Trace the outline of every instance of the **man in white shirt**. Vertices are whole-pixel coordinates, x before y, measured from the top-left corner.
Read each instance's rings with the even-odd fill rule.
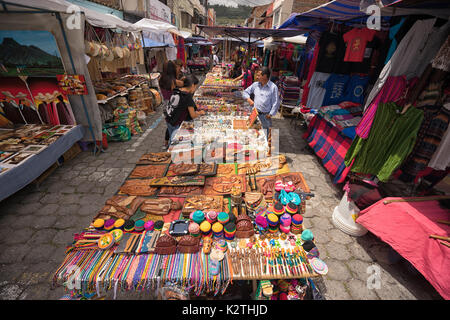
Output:
[[[255,82],[243,92],[243,98],[247,99],[248,103],[256,108],[258,112],[258,117],[262,126],[266,131],[266,136],[268,140],[271,126],[272,128],[272,122],[271,118],[277,113],[281,103],[279,96],[278,87],[273,82],[269,80],[271,75],[270,69],[266,67],[263,67],[255,73],[256,82]],[[254,101],[249,97],[253,93],[254,95]]]
[[[218,57],[215,53],[213,56],[214,65],[218,65],[220,62]]]

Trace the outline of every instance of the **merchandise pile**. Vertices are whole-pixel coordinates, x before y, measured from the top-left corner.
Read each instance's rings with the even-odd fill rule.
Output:
[[[67,249],[67,256],[54,275],[54,284],[65,285],[69,279],[75,286],[73,292],[87,296],[95,293],[99,296],[113,290],[115,298],[120,292],[132,290],[140,291],[144,290],[153,291],[169,286],[188,295],[223,295],[234,280],[297,279],[313,278],[326,273],[326,265],[320,260],[312,231],[302,227],[307,200],[313,196],[300,172],[290,172],[286,158],[282,155],[268,156],[266,137],[255,129],[232,129],[236,120],[246,121],[245,117],[227,116],[216,113],[182,124],[182,130],[188,134],[174,136],[175,144],[166,152],[145,154],[137,161],[136,166],[115,195],[108,199],[101,210],[94,215],[89,226],[74,236],[74,241]],[[242,144],[224,140],[226,147],[215,155],[217,161],[194,162],[196,151],[201,155],[223,133],[234,139],[238,130]],[[249,158],[249,150],[263,146],[258,157],[250,161],[243,161],[238,155]],[[198,139],[204,139],[197,151],[190,144]],[[182,154],[188,162],[174,161]],[[186,150],[176,149],[185,144]]]

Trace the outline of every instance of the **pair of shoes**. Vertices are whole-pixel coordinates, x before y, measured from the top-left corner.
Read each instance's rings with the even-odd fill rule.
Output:
[[[280,180],[277,180],[275,183],[275,191],[279,192],[282,190],[286,191],[287,192],[292,192],[296,190],[296,186],[294,185],[292,181],[286,182],[288,183],[284,183]]]

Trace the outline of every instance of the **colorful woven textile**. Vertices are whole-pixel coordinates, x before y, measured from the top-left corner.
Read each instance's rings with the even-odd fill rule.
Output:
[[[317,114],[311,121],[306,132],[303,137],[319,158],[321,158],[324,166],[329,172],[335,176],[333,183],[342,183],[350,170],[350,167],[346,167],[344,161],[347,151],[350,147],[352,140],[342,135],[339,129],[324,119],[321,115]]]
[[[379,104],[368,140],[357,137],[355,138],[345,157],[345,164],[348,165],[354,160],[351,171],[359,173],[370,174],[376,175],[380,181],[384,182],[388,180],[391,175],[402,163],[411,152],[416,141],[417,134],[419,130],[424,116],[423,111],[415,108],[409,108],[403,115],[399,112],[403,109],[394,103]]]

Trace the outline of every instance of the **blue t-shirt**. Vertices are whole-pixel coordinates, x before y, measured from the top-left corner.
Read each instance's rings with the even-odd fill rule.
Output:
[[[400,22],[396,25],[391,27],[389,31],[389,38],[392,40],[391,45],[388,52],[385,61],[385,63],[386,65],[394,53],[397,47],[397,42],[395,36],[402,26],[406,19],[407,18],[402,18]]]
[[[322,105],[325,106],[338,104],[344,101],[345,96],[346,92],[346,87],[349,80],[350,76],[346,75],[336,74],[331,74],[324,84],[324,87],[326,90]]]
[[[345,97],[345,101],[351,101],[351,102],[363,104],[364,100],[364,92],[369,80],[369,76],[361,76],[355,75],[350,78],[350,79],[347,85]]]

